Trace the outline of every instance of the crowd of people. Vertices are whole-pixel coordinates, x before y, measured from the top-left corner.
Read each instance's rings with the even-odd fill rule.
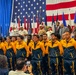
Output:
[[[47,30],[44,26],[40,26],[40,30],[39,30],[38,34],[36,33],[32,35],[27,33],[27,31],[25,31],[21,26],[21,31],[15,35],[16,32],[14,27],[12,31],[10,34],[10,36],[5,37],[7,38],[0,37],[0,55],[1,55],[5,56],[1,59],[0,60],[0,69],[1,67],[1,66],[5,66],[6,69],[6,64],[4,65],[2,64],[6,63],[6,57],[7,59],[8,67],[9,75],[28,75],[25,73],[27,70],[30,75],[76,75],[76,31],[75,29],[72,33],[72,31],[70,27],[71,26],[66,27],[65,28],[63,24],[59,25],[61,24],[58,21],[56,24],[55,31],[53,31],[51,27],[48,27]],[[30,64],[29,65],[26,64],[26,60],[28,63],[30,60]],[[29,67],[31,64],[31,69],[30,71]],[[17,70],[15,71],[9,71],[11,70]],[[73,36],[70,35],[73,34]],[[27,68],[28,66],[28,70]]]

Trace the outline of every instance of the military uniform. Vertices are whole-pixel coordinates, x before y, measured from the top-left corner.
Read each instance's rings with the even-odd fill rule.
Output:
[[[27,35],[28,34],[27,30],[23,29],[25,30],[19,30],[19,34],[22,35]]]
[[[51,41],[50,41],[48,46],[48,50],[47,48],[46,52],[48,55],[48,63],[49,71],[49,75],[59,75],[60,74],[60,70],[58,70],[62,68],[60,67],[61,65],[60,64],[61,60],[61,56],[63,53],[63,49],[61,43],[59,41],[55,41],[54,43]]]
[[[17,29],[14,29],[16,30],[12,30],[10,33],[10,36],[18,36],[19,34]]]
[[[23,40],[19,45],[19,42],[17,42],[16,47],[16,59],[21,58],[19,57],[25,58],[29,56],[29,52],[30,52],[27,45]]]
[[[36,75],[42,75],[42,67],[41,63],[42,65],[42,60],[45,53],[45,49],[43,43],[42,44],[39,40],[35,45],[34,41],[31,45],[32,56],[31,54],[32,58],[31,62],[33,67],[33,74]]]
[[[63,71],[64,75],[75,75],[76,63],[75,61],[76,57],[76,49],[75,51],[76,47],[76,44],[74,40],[75,39],[70,39],[68,42],[65,40],[62,41],[63,48],[64,48],[63,61]]]
[[[8,68],[11,69],[15,69],[15,55],[16,51],[15,46],[11,43],[7,43],[6,46],[6,54],[8,62]]]
[[[0,45],[0,54],[4,55],[6,51],[5,46],[3,42],[1,42]]]

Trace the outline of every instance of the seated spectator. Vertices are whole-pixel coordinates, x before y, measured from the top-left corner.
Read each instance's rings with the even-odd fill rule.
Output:
[[[4,55],[0,55],[0,75],[8,75],[8,68],[7,65],[8,67],[7,62],[7,57]]]
[[[25,60],[22,58],[18,58],[16,63],[16,67],[18,69],[15,71],[11,71],[10,70],[9,75],[33,75],[32,72],[32,67],[31,66],[27,66]],[[28,70],[29,72],[29,74],[24,73]]]

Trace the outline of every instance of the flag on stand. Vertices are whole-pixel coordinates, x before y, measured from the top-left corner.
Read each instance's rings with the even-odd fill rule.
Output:
[[[52,20],[52,29],[54,33],[55,31],[55,24],[54,15],[53,13]]]
[[[29,25],[28,30],[28,34],[31,34],[32,32],[32,28],[30,20],[28,24],[29,24],[28,27]]]
[[[52,25],[55,24],[54,15],[53,13],[52,20]]]
[[[20,30],[20,18],[18,18],[18,30]]]
[[[75,25],[76,23],[76,13],[75,11],[74,20]]]
[[[35,33],[38,33],[39,29],[39,19],[37,14],[36,20],[37,24],[37,28],[35,28]]]
[[[56,21],[57,23],[58,21],[58,14],[57,12]]]
[[[64,13],[63,11],[62,19],[64,26],[68,26],[66,24],[65,15],[64,17]]]
[[[18,27],[17,18],[15,18],[15,23],[14,27],[17,28]]]
[[[33,23],[32,27],[33,31],[33,34],[35,34],[35,26],[34,15],[33,16]]]

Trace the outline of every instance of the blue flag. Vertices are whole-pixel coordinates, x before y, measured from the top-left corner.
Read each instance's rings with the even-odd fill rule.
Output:
[[[45,15],[45,24],[47,27],[47,15]]]
[[[52,25],[55,24],[54,18],[54,14],[53,13],[52,20]]]
[[[64,26],[66,26],[66,21],[64,15],[64,11],[62,17],[62,18]]]
[[[56,21],[57,23],[58,20],[58,14],[57,12]]]
[[[76,23],[76,13],[75,11],[74,20],[75,25]]]

